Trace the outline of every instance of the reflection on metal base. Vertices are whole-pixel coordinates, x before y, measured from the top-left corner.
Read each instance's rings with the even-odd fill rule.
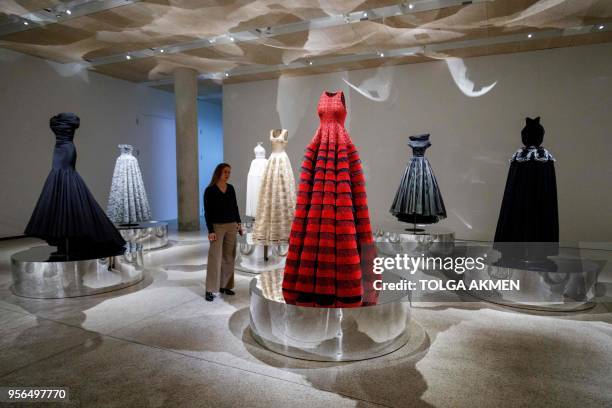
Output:
[[[269,270],[252,279],[250,286],[251,301],[250,306],[250,327],[253,338],[262,346],[276,353],[295,358],[316,361],[352,361],[374,358],[393,352],[406,344],[410,336],[410,304],[407,292],[381,293],[377,305],[352,308],[320,308],[289,305],[284,302],[282,292],[282,270]]]
[[[520,282],[520,290],[497,291],[477,290],[468,290],[470,294],[479,299],[493,303],[518,308],[546,311],[580,311],[590,309],[595,305],[592,301],[595,297],[594,292],[600,268],[596,262],[585,260],[556,258],[554,262],[557,270],[551,271],[529,270],[489,265],[482,270],[474,269],[466,272],[464,276],[464,282],[467,288],[473,281],[500,280],[515,280]]]
[[[446,228],[435,225],[430,225],[424,226],[418,225],[418,231],[401,229],[396,231],[379,232],[375,237],[378,250],[384,255],[389,256],[395,256],[396,254],[423,255],[433,255],[444,256],[449,255],[453,252],[455,237],[454,232]]]
[[[138,245],[131,245],[125,253],[103,258],[91,259],[57,260],[52,255],[56,248],[48,246],[40,246],[16,253],[11,258],[11,266],[13,281],[12,292],[18,296],[36,298],[61,298],[85,296],[121,289],[139,282],[144,278],[144,264],[142,247]]]
[[[118,225],[117,228],[125,240],[132,243],[142,245],[144,251],[161,248],[168,245],[168,223],[164,222],[151,221],[143,223]]]
[[[237,255],[235,263],[235,268],[240,271],[254,274],[258,274],[264,271],[274,269],[284,268],[288,246],[287,244],[275,244],[267,246],[267,255],[265,245],[255,243],[252,237],[252,233],[248,232],[244,236],[238,237],[238,246]]]

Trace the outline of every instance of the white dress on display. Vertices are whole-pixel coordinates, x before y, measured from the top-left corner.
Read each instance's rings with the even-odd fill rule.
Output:
[[[151,218],[151,213],[142,177],[137,159],[132,155],[133,147],[130,145],[118,145],[121,153],[116,161],[107,209],[107,214],[111,220],[116,224],[132,224],[150,220]]]
[[[284,129],[272,129],[270,135],[272,150],[261,183],[253,233],[253,241],[259,244],[272,244],[288,242],[296,204],[296,190],[295,181],[290,161],[285,151],[285,147],[288,141],[288,131]]]
[[[247,180],[246,203],[246,215],[252,217],[256,217],[257,206],[262,177],[266,169],[267,161],[265,157],[266,152],[260,141],[254,149],[255,159],[252,160],[248,174]]]

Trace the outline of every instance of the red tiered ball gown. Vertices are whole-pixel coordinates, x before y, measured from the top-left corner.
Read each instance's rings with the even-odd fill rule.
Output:
[[[325,92],[321,95],[318,106],[320,125],[306,150],[301,173],[295,213],[290,235],[289,247],[283,279],[283,295],[287,303],[304,306],[327,307],[349,307],[369,304],[371,297],[371,262],[375,253],[366,196],[365,181],[359,155],[344,125],[347,112],[343,92]]]

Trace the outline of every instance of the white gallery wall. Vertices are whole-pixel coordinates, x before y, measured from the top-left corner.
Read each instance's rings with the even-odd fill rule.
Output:
[[[77,152],[77,169],[102,207],[106,207],[115,161],[119,153],[117,145],[121,143],[133,144],[136,148],[154,218],[162,220],[176,217],[176,187],[174,98],[173,94],[85,71],[73,65],[61,65],[10,51],[0,49],[0,101],[2,112],[0,123],[1,147],[0,152],[0,237],[13,236],[22,234],[50,169],[55,138],[49,127],[49,118],[60,112],[75,112],[82,120],[75,137]]]
[[[454,61],[454,76],[445,61],[300,77],[284,77],[274,80],[225,85],[223,92],[224,157],[233,167],[233,183],[237,190],[240,208],[244,214],[247,173],[256,143],[261,140],[270,154],[269,129],[283,127],[289,129],[290,141],[287,149],[297,179],[304,149],[318,126],[316,108],[319,97],[324,90],[345,90],[349,114],[346,126],[361,155],[365,171],[373,227],[394,228],[403,227],[387,212],[412,151],[406,144],[410,135],[430,133],[432,145],[426,152],[439,182],[449,217],[439,224],[454,229],[458,238],[484,241],[493,239],[509,165],[508,158],[522,145],[520,134],[526,116],[540,116],[546,132],[543,144],[556,158],[561,241],[571,245],[588,242],[612,242],[612,44],[597,45],[464,59],[466,71],[461,73],[461,61]],[[487,93],[477,97],[472,95],[493,82],[495,86]]]

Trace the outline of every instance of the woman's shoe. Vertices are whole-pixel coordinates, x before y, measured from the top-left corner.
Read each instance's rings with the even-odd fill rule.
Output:
[[[225,288],[221,288],[220,291],[220,293],[226,294],[231,296],[236,294],[235,293],[235,292],[230,289]]]
[[[213,301],[215,297],[213,293],[211,292],[206,292],[205,295],[205,300],[211,302]]]

